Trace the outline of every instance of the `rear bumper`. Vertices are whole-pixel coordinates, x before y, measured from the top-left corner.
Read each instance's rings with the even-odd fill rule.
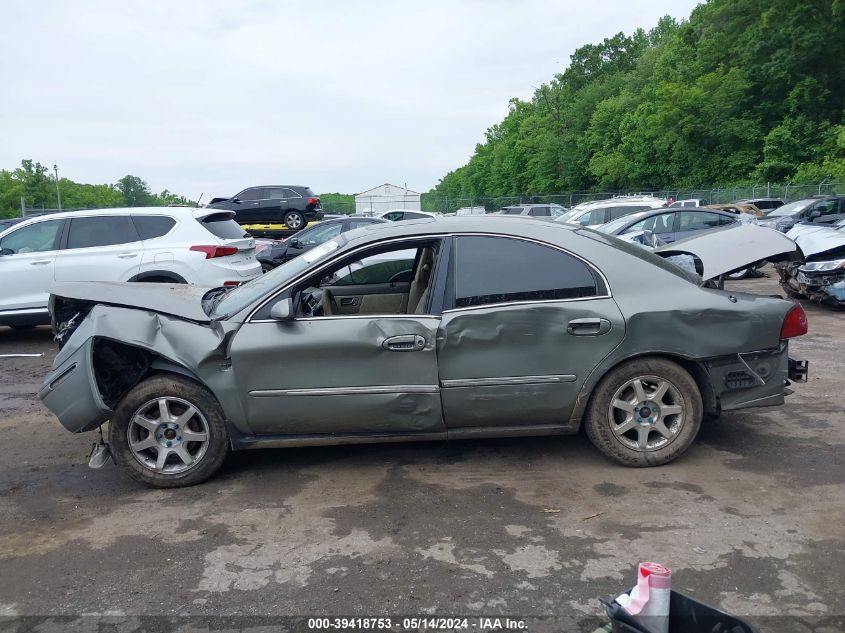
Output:
[[[710,359],[704,365],[720,409],[724,411],[763,406],[775,406],[783,404],[788,381],[805,382],[809,363],[789,358],[788,345],[785,341],[777,348],[757,351]]]

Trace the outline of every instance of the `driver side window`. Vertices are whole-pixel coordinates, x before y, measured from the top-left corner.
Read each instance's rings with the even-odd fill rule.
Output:
[[[303,283],[294,293],[295,314],[300,318],[411,314],[424,314],[428,312],[429,299],[434,278],[433,274],[439,248],[439,240],[399,244],[388,248],[383,247],[370,249],[358,255],[345,259]]]
[[[21,254],[56,250],[56,237],[61,224],[61,220],[49,220],[32,224],[18,229],[4,237],[0,243],[0,251],[5,255]]]

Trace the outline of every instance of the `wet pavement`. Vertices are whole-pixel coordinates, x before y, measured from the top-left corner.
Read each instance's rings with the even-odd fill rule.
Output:
[[[639,470],[620,467],[604,459],[582,435],[572,437],[267,450],[233,454],[215,479],[194,488],[165,491],[143,489],[110,464],[98,472],[85,466],[94,434],[67,434],[34,396],[56,350],[47,327],[24,332],[0,328],[0,353],[44,352],[44,358],[0,360],[0,617],[0,631],[55,630],[106,623],[116,631],[150,625],[142,616],[174,616],[157,622],[164,629],[263,627],[278,623],[258,616],[512,615],[527,618],[530,630],[592,630],[602,609],[597,597],[614,595],[634,583],[636,562],[653,559],[674,569],[674,587],[754,622],[764,631],[845,630],[845,389],[845,312],[807,304],[811,334],[792,342],[792,354],[810,360],[810,383],[798,386],[784,407],[732,413],[706,425],[687,455],[665,467]],[[780,293],[773,279],[733,282],[730,286],[764,294]]]

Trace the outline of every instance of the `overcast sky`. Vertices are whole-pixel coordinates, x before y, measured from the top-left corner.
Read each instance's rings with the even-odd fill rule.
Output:
[[[359,192],[387,181],[425,192],[447,172],[465,163],[489,126],[501,120],[511,97],[529,98],[535,88],[564,70],[574,49],[620,32],[653,27],[661,15],[687,18],[697,0],[606,0],[228,1],[196,0],[78,1],[2,0],[0,7],[0,168],[13,169],[23,157],[59,166],[60,175],[82,182],[111,183],[129,173],[145,178],[155,192],[166,188],[194,199],[201,195],[230,195],[251,184],[305,184],[320,192]]]

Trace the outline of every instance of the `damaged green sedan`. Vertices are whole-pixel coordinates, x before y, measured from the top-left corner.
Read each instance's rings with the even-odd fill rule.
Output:
[[[110,420],[108,440],[99,450],[100,463],[109,453],[134,479],[158,487],[186,486],[205,480],[219,468],[229,450],[328,444],[571,434],[584,427],[591,441],[607,456],[630,467],[670,463],[691,445],[704,418],[727,410],[783,404],[788,381],[806,378],[806,364],[789,359],[787,338],[806,333],[806,318],[800,306],[785,300],[713,289],[715,278],[753,263],[748,258],[793,257],[796,245],[776,232],[749,226],[758,232],[730,231],[730,239],[751,239],[752,246],[729,245],[717,264],[690,241],[672,244],[672,252],[692,255],[704,279],[636,246],[591,230],[532,219],[467,217],[377,225],[345,234],[235,290],[161,284],[66,283],[53,286],[50,309],[62,348],[38,395],[70,432],[89,432]],[[749,256],[733,261],[740,250]]]

